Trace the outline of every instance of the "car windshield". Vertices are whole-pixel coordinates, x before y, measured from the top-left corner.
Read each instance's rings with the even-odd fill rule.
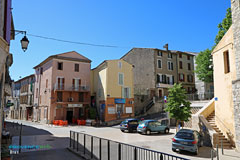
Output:
[[[194,138],[193,134],[192,133],[184,132],[179,132],[176,134],[176,138],[184,139],[193,140]]]
[[[141,121],[139,124],[139,126],[144,126],[145,124],[145,122]]]
[[[127,121],[122,121],[121,124],[127,124]]]

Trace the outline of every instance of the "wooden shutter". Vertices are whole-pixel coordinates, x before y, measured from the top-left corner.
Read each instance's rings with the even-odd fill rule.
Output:
[[[157,83],[160,83],[160,75],[157,74]]]
[[[72,82],[72,87],[74,90],[75,86],[75,79],[73,79]]]
[[[64,90],[64,86],[65,80],[63,77],[62,80],[63,84],[62,82],[62,87]]]
[[[79,79],[79,88],[81,85],[81,79]]]
[[[185,81],[185,75],[183,73],[183,81]]]
[[[172,84],[174,84],[174,76],[172,76]]]

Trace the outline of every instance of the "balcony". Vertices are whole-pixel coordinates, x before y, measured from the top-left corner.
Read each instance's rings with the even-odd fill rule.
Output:
[[[62,84],[57,84],[57,82],[54,86],[54,91],[68,91],[83,92],[88,92],[90,91],[90,87],[85,85],[77,86],[68,85]]]
[[[157,83],[156,86],[156,88],[170,88],[174,85],[170,83],[171,84],[163,83]]]

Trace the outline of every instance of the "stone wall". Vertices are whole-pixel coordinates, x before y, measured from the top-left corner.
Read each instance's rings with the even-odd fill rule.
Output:
[[[231,5],[233,24],[233,31],[234,43],[235,59],[237,75],[237,80],[233,82],[232,90],[233,94],[234,109],[234,113],[235,131],[235,141],[236,147],[239,152],[240,148],[240,0],[231,0]]]

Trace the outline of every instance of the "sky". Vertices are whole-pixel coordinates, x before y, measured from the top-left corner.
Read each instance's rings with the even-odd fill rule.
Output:
[[[217,25],[224,19],[227,10],[230,6],[230,0],[12,0],[12,9],[15,30],[27,31],[27,36],[30,42],[27,51],[23,52],[20,42],[24,35],[20,34],[15,35],[15,40],[11,40],[10,51],[13,55],[13,64],[10,69],[10,76],[14,81],[34,73],[33,67],[37,65],[48,57],[53,55],[71,51],[75,51],[83,55],[92,60],[91,67],[94,68],[104,60],[117,59],[121,57],[134,47],[163,49],[164,44],[169,43],[169,50],[175,50],[195,52],[199,52],[213,46],[215,37],[218,31]],[[68,43],[39,38],[30,35],[35,35],[76,42],[116,46],[115,48],[107,47],[99,47]]]

